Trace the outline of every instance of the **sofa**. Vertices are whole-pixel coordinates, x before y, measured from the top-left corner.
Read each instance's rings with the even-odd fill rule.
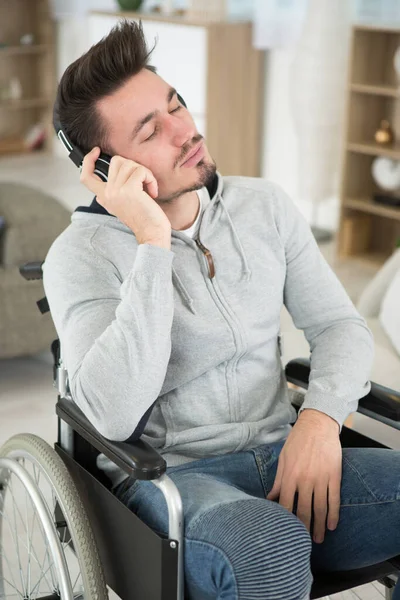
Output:
[[[0,359],[12,358],[36,354],[49,348],[52,341],[57,337],[50,314],[41,315],[35,303],[44,296],[42,281],[25,281],[19,273],[19,266],[29,261],[43,261],[53,241],[70,223],[71,213],[60,204],[56,198],[32,187],[13,182],[0,182],[0,221],[3,225],[0,232]]]
[[[382,324],[382,307],[389,288],[395,278],[400,272],[400,249],[397,249],[384,264],[362,292],[356,304],[356,308],[365,319],[374,336],[375,346],[375,355],[370,379],[380,384],[396,390],[400,390],[400,355]],[[308,357],[310,353],[308,343],[303,332],[295,328],[288,312],[284,309],[281,316],[282,354],[282,361],[285,366],[291,359],[299,357]]]

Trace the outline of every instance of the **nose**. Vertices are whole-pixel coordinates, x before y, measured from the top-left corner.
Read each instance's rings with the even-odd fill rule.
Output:
[[[185,118],[181,119],[177,118],[173,120],[171,124],[170,123],[171,131],[172,141],[174,145],[178,147],[182,147],[186,143],[191,141],[193,137],[197,134],[197,130],[195,125],[191,117],[186,119]]]

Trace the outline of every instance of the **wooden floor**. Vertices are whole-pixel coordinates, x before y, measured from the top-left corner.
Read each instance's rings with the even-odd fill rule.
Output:
[[[326,600],[330,599],[335,600],[383,600],[385,597],[385,588],[378,582],[366,584],[361,586],[345,592],[341,592],[340,594],[335,594],[332,596],[327,596],[321,600]]]
[[[383,600],[385,597],[385,590],[383,586],[377,582],[376,582],[370,584],[364,585],[341,593],[326,597],[322,600],[329,600],[327,599],[338,600]]]

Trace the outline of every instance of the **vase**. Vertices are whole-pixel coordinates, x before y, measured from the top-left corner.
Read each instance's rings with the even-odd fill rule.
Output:
[[[122,11],[138,11],[140,8],[142,4],[143,0],[117,0],[118,4],[120,7]]]

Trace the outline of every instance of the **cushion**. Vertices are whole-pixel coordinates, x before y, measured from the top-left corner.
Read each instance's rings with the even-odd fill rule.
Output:
[[[390,339],[397,353],[400,357],[400,270],[398,270],[388,288],[382,302],[379,316],[379,320],[385,332]]]
[[[52,243],[57,237],[70,223],[70,212],[61,205],[57,199],[37,189],[16,182],[0,182],[0,213],[4,218],[7,225],[2,236],[2,250],[1,263],[3,267],[13,267],[18,266],[25,262],[44,260]]]
[[[55,219],[44,215],[42,219],[36,218],[29,223],[23,222],[16,225],[7,227],[4,235],[2,263],[4,267],[18,266],[26,262],[45,260],[48,250],[55,239],[63,230],[66,226],[66,221],[63,219]]]

